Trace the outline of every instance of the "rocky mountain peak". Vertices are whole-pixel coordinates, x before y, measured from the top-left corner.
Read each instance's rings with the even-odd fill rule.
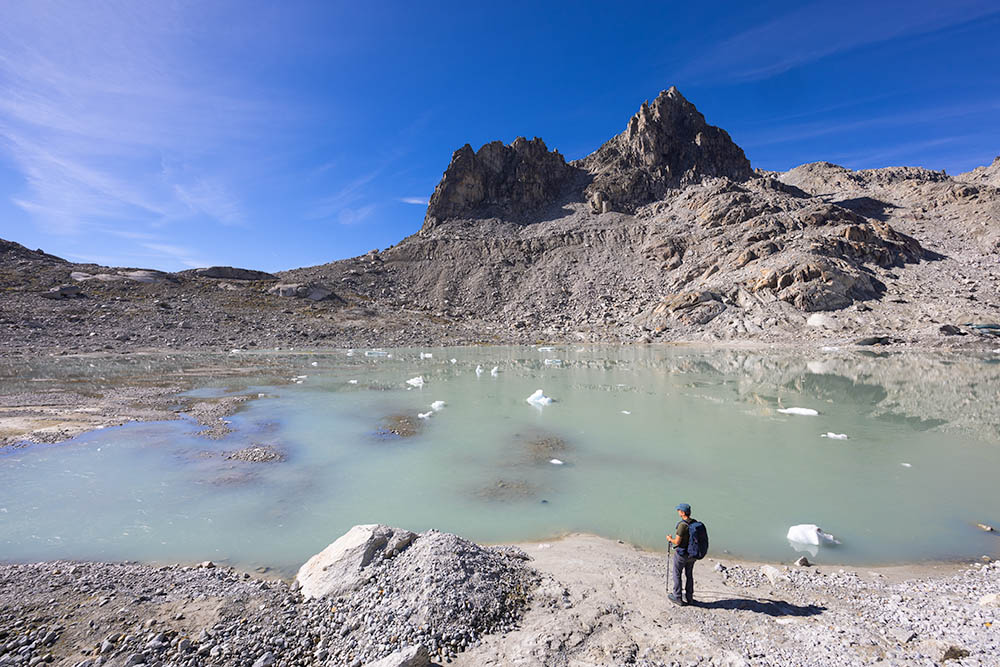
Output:
[[[476,151],[468,144],[454,152],[450,163],[430,200],[423,229],[427,230],[448,219],[495,217],[516,218],[554,200],[560,193],[565,183],[575,171],[558,151],[550,151],[542,139],[518,137],[513,143],[506,145],[499,141],[486,144]]]
[[[618,210],[630,212],[642,205],[662,198],[667,190],[699,182],[708,177],[726,177],[736,181],[745,181],[753,175],[750,164],[741,148],[735,144],[724,130],[707,124],[705,118],[674,86],[660,93],[652,103],[644,102],[637,113],[630,119],[625,131],[614,137],[577,164],[593,176],[593,180],[586,190],[586,194],[595,212]]]

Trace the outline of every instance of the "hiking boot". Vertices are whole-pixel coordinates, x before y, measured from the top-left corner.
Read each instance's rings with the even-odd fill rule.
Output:
[[[685,601],[686,606],[687,605],[695,605],[696,603],[695,599],[692,597],[687,597]]]
[[[685,604],[682,599],[671,594],[668,594],[667,599],[679,606],[684,606]]]

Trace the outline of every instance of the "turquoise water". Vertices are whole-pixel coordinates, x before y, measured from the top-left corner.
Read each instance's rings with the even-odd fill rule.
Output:
[[[841,546],[819,549],[818,562],[879,563],[1000,555],[1000,539],[975,527],[976,522],[1000,524],[1000,495],[996,490],[1000,453],[996,399],[1000,366],[992,355],[865,355],[829,350],[798,354],[680,348],[554,347],[389,350],[383,357],[356,353],[206,355],[195,393],[206,398],[237,390],[264,394],[231,418],[234,433],[217,442],[199,438],[193,420],[133,424],[89,433],[61,444],[0,450],[0,560],[54,558],[224,561],[292,569],[355,524],[381,522],[419,530],[435,527],[485,542],[543,539],[574,531],[591,532],[659,549],[677,517],[672,507],[684,500],[709,527],[714,552],[786,562],[800,555],[784,538],[791,524],[814,523],[841,539]],[[111,358],[35,372],[55,382],[99,375],[126,382],[130,371]],[[287,453],[286,462],[266,464],[226,460],[222,454],[254,443],[269,444]],[[22,385],[27,371],[10,367],[0,381],[3,392]],[[385,430],[403,415],[418,431],[402,438]],[[524,400],[539,388],[555,402],[537,408]],[[816,417],[782,414],[790,406],[817,410]],[[820,436],[828,432],[848,435],[845,441]],[[406,384],[415,376],[425,379],[422,388]],[[274,384],[276,375],[302,383]],[[172,366],[161,359],[151,363],[159,370]],[[435,413],[430,406],[439,399],[447,404]],[[236,381],[240,365],[250,370]]]

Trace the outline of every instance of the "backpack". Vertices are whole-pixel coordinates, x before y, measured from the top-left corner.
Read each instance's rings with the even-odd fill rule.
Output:
[[[697,560],[703,559],[708,551],[709,545],[709,541],[706,527],[701,521],[693,520],[688,523],[689,531],[689,537],[687,546],[685,550],[687,558]]]

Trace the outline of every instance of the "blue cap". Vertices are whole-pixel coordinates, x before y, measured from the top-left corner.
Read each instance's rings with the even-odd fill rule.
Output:
[[[686,514],[691,514],[691,506],[686,503],[680,503],[675,509],[683,512]]]

